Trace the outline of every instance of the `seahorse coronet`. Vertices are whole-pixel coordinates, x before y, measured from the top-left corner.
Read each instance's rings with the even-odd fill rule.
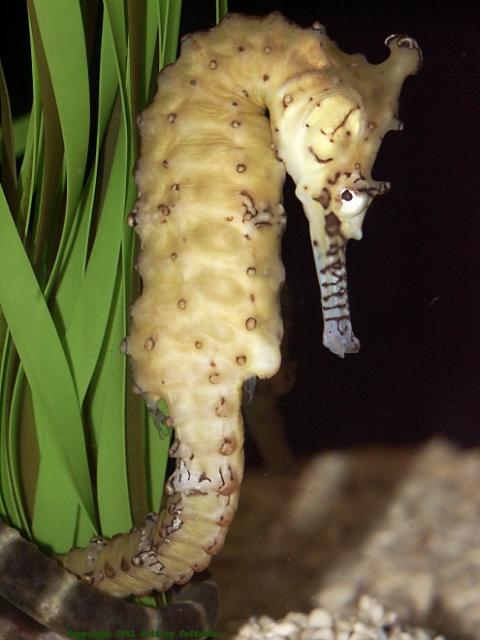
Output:
[[[237,507],[243,473],[242,386],[247,379],[272,377],[280,367],[280,343],[283,333],[278,297],[286,273],[280,258],[280,242],[286,220],[281,196],[286,171],[291,175],[309,223],[312,248],[320,286],[324,324],[324,344],[339,357],[359,350],[359,343],[351,328],[346,278],[345,249],[348,238],[360,239],[365,212],[374,197],[387,191],[387,184],[372,179],[370,173],[385,132],[401,128],[395,112],[404,78],[417,72],[422,57],[413,38],[393,35],[385,40],[391,56],[377,66],[369,63],[363,55],[342,53],[318,22],[304,30],[277,13],[260,18],[230,14],[215,28],[183,38],[180,59],[160,72],[157,95],[138,120],[142,150],[134,173],[139,195],[128,222],[140,239],[138,267],[144,290],[131,309],[132,326],[121,348],[131,359],[136,391],[143,395],[155,419],[161,420],[154,403],[166,400],[176,437],[170,452],[177,464],[165,490],[166,499],[157,521],[149,519],[141,529],[84,550],[75,549],[62,557],[63,565],[102,589],[119,596],[165,590],[207,567],[210,557],[220,550]]]

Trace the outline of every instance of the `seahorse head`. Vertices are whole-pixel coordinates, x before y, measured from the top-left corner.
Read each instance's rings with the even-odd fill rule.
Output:
[[[414,39],[392,35],[385,41],[391,52],[390,58],[378,65],[369,64],[363,55],[345,55],[323,34],[322,49],[325,55],[318,67],[289,79],[278,91],[276,112],[278,152],[296,183],[296,194],[302,203],[309,222],[312,245],[321,290],[324,321],[324,345],[337,355],[358,351],[360,345],[352,330],[349,310],[346,275],[345,249],[348,239],[361,239],[363,222],[368,208],[375,197],[389,190],[389,183],[372,179],[371,172],[380,144],[388,130],[399,130],[403,127],[396,117],[398,98],[405,77],[416,72],[420,61],[420,53]]]

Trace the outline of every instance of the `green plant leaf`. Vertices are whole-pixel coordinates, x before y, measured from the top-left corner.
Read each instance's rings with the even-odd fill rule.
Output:
[[[216,0],[216,19],[217,25],[223,17],[228,13],[228,0]]]
[[[168,462],[168,455],[172,433],[171,429],[165,427],[160,430],[156,427],[151,419],[147,414],[146,426],[145,430],[146,434],[146,472],[148,492],[147,497],[150,511],[158,511],[162,501],[165,478]],[[168,416],[168,407],[163,401],[158,405],[164,414]]]
[[[180,22],[182,7],[182,0],[164,0],[160,5],[161,32],[160,63],[160,68],[175,61],[177,56],[178,44],[178,37]]]
[[[40,83],[38,73],[38,68],[34,48],[31,52],[32,60],[31,64],[32,86],[32,93],[33,97],[31,113],[28,117],[28,128],[26,134],[25,145],[25,149],[19,173],[19,180],[18,184],[19,192],[19,228],[23,228],[23,237],[26,239],[32,212],[32,204],[37,181],[39,173],[39,157],[40,153],[43,128],[42,127],[42,115],[40,95]],[[30,24],[30,43],[34,42]],[[17,136],[15,141],[18,142]]]
[[[72,314],[76,305],[84,306],[78,299],[78,288],[82,281],[88,258],[88,245],[91,228],[95,199],[100,200],[105,189],[107,180],[103,180],[98,174],[100,152],[103,145],[107,127],[111,119],[118,90],[118,80],[115,61],[115,53],[108,28],[104,21],[102,25],[99,82],[99,92],[95,154],[84,195],[77,213],[80,220],[72,248],[62,271],[61,278],[56,295],[55,301],[66,328],[70,325]],[[97,213],[99,208],[97,203]]]
[[[89,526],[93,526],[93,506],[80,410],[69,368],[50,314],[17,232],[2,189],[0,193],[0,236],[2,243],[0,254],[0,302],[31,388],[43,468],[48,468],[50,478],[58,471],[58,475],[69,478],[69,482],[56,480],[50,487],[49,496],[60,494],[68,494],[68,499],[80,508],[83,523],[90,521]],[[64,522],[62,511],[57,507],[55,512],[48,514],[36,508],[34,519],[34,530],[45,534],[47,530],[54,531],[56,524],[60,530],[69,526]],[[41,448],[44,443],[48,445],[46,449]]]
[[[125,332],[125,317],[123,301],[123,289],[119,271],[115,291],[115,295],[107,341],[98,368],[98,374],[95,379],[91,404],[97,454],[97,496],[99,516],[102,533],[110,536],[120,531],[128,531],[132,525],[129,497],[124,407],[125,403],[125,357],[119,352],[119,344]]]
[[[89,117],[90,99],[88,76],[88,67],[81,9],[79,0],[30,0],[35,13],[42,45],[48,64],[48,68],[62,131],[67,179],[66,217],[73,214],[82,186],[87,156],[90,125]]]
[[[0,61],[0,121],[2,133],[0,160],[1,170],[1,181],[10,209],[17,220],[18,214],[17,179],[13,125],[9,97],[5,78],[3,68]]]
[[[3,497],[2,501],[4,512],[14,525],[27,530],[22,503],[19,499],[18,490],[18,460],[12,458],[11,418],[12,410],[12,390],[18,367],[18,360],[15,356],[10,335],[8,333],[4,348],[0,369],[0,481],[3,491]]]
[[[18,117],[13,120],[13,131],[14,149],[14,153],[17,158],[23,156],[25,151],[28,131],[30,117],[30,113],[25,115]],[[3,140],[3,131],[0,127],[0,144]]]

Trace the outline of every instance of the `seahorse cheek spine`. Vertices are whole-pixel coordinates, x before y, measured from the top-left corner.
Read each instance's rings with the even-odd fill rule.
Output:
[[[136,178],[140,195],[129,221],[139,235],[141,246],[138,267],[143,283],[143,293],[133,306],[131,330],[123,349],[131,356],[137,391],[144,395],[150,408],[161,398],[167,401],[176,436],[171,451],[177,466],[167,485],[167,502],[158,520],[149,519],[140,531],[91,544],[87,552],[74,550],[62,559],[65,565],[97,586],[118,595],[166,589],[206,567],[211,555],[219,551],[236,508],[243,471],[243,438],[240,407],[242,383],[251,376],[271,377],[279,368],[282,328],[277,294],[285,276],[280,257],[280,240],[286,222],[281,193],[286,167],[292,175],[309,220],[315,258],[320,281],[327,339],[326,344],[339,355],[359,348],[350,327],[344,257],[346,238],[359,236],[361,221],[372,196],[384,189],[368,177],[381,135],[388,128],[404,76],[414,71],[414,65],[394,62],[391,82],[360,56],[349,56],[339,51],[317,24],[312,30],[302,30],[274,14],[261,19],[232,14],[215,29],[186,38],[178,61],[161,72],[157,95],[140,120],[142,147]],[[370,109],[378,109],[377,134],[367,135]],[[406,38],[405,51],[413,61]]]

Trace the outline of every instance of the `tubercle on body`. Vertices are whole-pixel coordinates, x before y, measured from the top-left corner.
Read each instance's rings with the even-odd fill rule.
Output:
[[[370,65],[363,56],[343,54],[316,23],[309,31],[290,24],[279,13],[260,18],[231,14],[214,29],[185,38],[179,61],[160,72],[158,93],[139,121],[142,143],[136,179],[140,195],[129,221],[141,239],[138,269],[143,281],[143,292],[133,306],[131,331],[122,348],[131,356],[136,386],[154,412],[157,400],[166,399],[176,436],[171,452],[177,466],[167,485],[167,499],[163,511],[134,533],[93,541],[86,550],[74,549],[62,558],[63,565],[99,588],[119,596],[166,590],[174,583],[182,583],[207,566],[212,554],[219,552],[236,509],[243,472],[243,437],[241,415],[241,386],[247,378],[272,376],[279,369],[282,328],[277,296],[285,274],[280,258],[280,242],[285,224],[282,190],[286,169],[293,177],[308,220],[321,291],[324,320],[324,343],[339,356],[359,349],[350,324],[344,250],[348,238],[360,238],[363,216],[373,197],[386,191],[387,185],[371,180],[370,171],[381,140],[388,130],[400,128],[395,114],[402,81],[419,67],[420,55],[414,40],[401,36],[389,37],[390,58],[380,65]]]

